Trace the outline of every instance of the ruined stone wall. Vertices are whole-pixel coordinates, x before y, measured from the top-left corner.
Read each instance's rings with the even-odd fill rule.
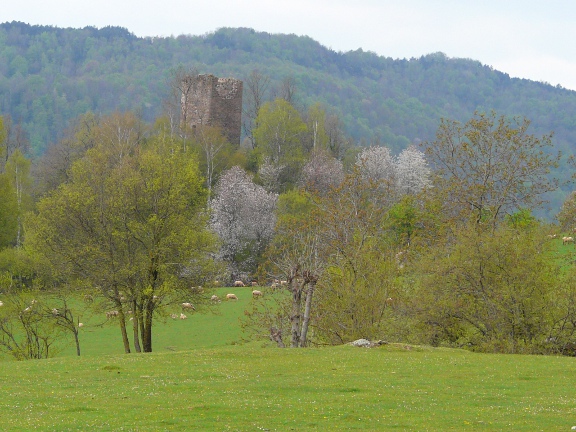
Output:
[[[210,74],[193,77],[187,77],[183,83],[182,106],[182,121],[193,127],[201,125],[219,126],[231,144],[240,145],[243,82],[232,78],[219,78]]]

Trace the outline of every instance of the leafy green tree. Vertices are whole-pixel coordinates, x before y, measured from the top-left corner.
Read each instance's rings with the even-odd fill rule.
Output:
[[[16,236],[16,246],[20,247],[22,243],[23,222],[22,218],[24,213],[31,208],[32,202],[31,196],[32,192],[32,179],[30,175],[30,170],[31,162],[19,150],[15,150],[10,156],[6,164],[6,173],[11,181],[16,199],[17,231]]]
[[[313,150],[328,150],[329,136],[326,130],[326,112],[318,102],[309,108],[307,115],[307,129],[308,133],[307,142],[307,149],[309,152]]]
[[[393,202],[390,198],[390,190],[394,185],[365,179],[359,169],[346,178],[340,186],[316,201],[318,215],[316,229],[321,240],[322,254],[325,258],[325,271],[318,281],[318,292],[316,310],[313,319],[316,338],[327,343],[341,343],[360,338],[380,338],[393,336],[389,324],[394,318],[394,312],[388,299],[394,298],[398,301],[395,278],[400,270],[395,258],[399,248],[388,231],[388,213]]]
[[[548,150],[552,147],[551,134],[540,138],[528,133],[529,121],[522,118],[508,119],[493,112],[489,114],[477,114],[465,124],[454,121],[442,120],[435,141],[427,145],[426,152],[429,161],[436,169],[436,181],[433,189],[445,194],[446,213],[453,216],[474,217],[477,223],[488,221],[494,226],[506,216],[520,208],[535,209],[543,203],[542,194],[557,189],[558,181],[549,177],[551,169],[558,166],[560,156],[551,156]]]
[[[566,199],[563,204],[557,216],[557,218],[563,231],[573,231],[576,226],[576,192],[572,192]]]
[[[97,290],[105,304],[117,311],[125,352],[131,352],[126,327],[128,311],[132,312],[135,351],[152,352],[152,327],[154,318],[160,316],[165,307],[180,301],[208,302],[208,292],[193,287],[212,279],[215,266],[210,258],[215,244],[213,236],[207,231],[207,220],[204,212],[206,197],[196,160],[166,137],[151,137],[142,145],[129,118],[117,115],[103,124],[103,139],[72,165],[70,180],[38,203],[38,215],[28,221],[30,242],[54,267],[54,272],[74,284],[87,286]]]
[[[15,190],[7,174],[0,174],[0,248],[14,245],[16,241],[18,230],[18,205]]]
[[[303,144],[304,136],[307,130],[306,126],[297,110],[284,99],[277,99],[273,102],[269,102],[263,105],[258,114],[256,121],[257,126],[253,132],[260,161],[261,163],[267,157],[273,165],[284,167],[283,171],[285,183],[292,184],[296,181],[299,172],[305,158],[305,152]]]
[[[424,266],[420,268],[424,277],[420,284],[414,309],[424,311],[422,318],[424,332],[428,332],[428,343],[467,347],[477,350],[515,353],[528,352],[541,352],[547,338],[556,331],[557,317],[570,315],[574,319],[574,313],[568,309],[562,309],[556,301],[557,296],[563,296],[564,282],[559,264],[552,257],[552,244],[535,224],[517,226],[501,225],[495,231],[479,228],[473,220],[469,225],[458,231],[453,243],[441,251],[427,256],[423,260]]]

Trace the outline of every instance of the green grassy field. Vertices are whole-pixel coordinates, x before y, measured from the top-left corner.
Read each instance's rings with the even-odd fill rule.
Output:
[[[154,354],[122,354],[117,327],[103,328],[86,326],[82,335],[83,357],[74,357],[72,349],[63,356],[49,360],[0,363],[0,430],[19,431],[39,430],[46,431],[106,430],[145,431],[186,430],[211,431],[317,431],[348,430],[455,431],[465,430],[564,431],[576,424],[576,359],[557,357],[477,354],[464,351],[392,344],[370,349],[347,346],[295,350],[275,348],[258,343],[238,344],[241,336],[238,320],[250,299],[250,289],[232,290],[240,296],[240,302],[222,302],[219,314],[195,315],[186,320],[170,321],[156,328]]]
[[[223,298],[230,292],[237,294],[239,301],[223,301],[211,310],[204,313],[185,312],[188,318],[184,320],[167,318],[165,322],[156,321],[153,328],[153,350],[159,352],[172,352],[204,347],[212,347],[236,344],[242,339],[242,333],[239,323],[244,311],[252,299],[251,288],[216,288],[216,294]],[[103,326],[101,324],[106,321],[103,313],[93,316],[83,316],[79,319],[84,323],[80,336],[82,356],[97,356],[105,354],[120,354],[124,352],[117,319]],[[74,344],[69,344],[61,355],[68,356],[76,356]],[[128,331],[132,343],[131,326]],[[180,313],[179,308],[173,311]]]

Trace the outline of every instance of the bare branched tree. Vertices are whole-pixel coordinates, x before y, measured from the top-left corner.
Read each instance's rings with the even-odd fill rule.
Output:
[[[270,84],[270,78],[256,70],[253,70],[245,80],[243,86],[244,93],[243,124],[244,131],[250,142],[253,149],[257,147],[253,132],[258,127],[257,120],[258,113],[262,105],[269,99],[267,98]]]

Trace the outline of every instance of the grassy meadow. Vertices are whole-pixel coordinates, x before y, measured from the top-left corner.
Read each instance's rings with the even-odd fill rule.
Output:
[[[123,355],[117,327],[94,327],[88,321],[81,334],[83,356],[75,357],[72,345],[59,357],[47,360],[18,362],[6,361],[0,363],[0,430],[21,431],[37,430],[48,431],[102,430],[149,431],[187,430],[210,431],[322,431],[345,430],[458,431],[465,430],[564,431],[576,424],[576,359],[563,357],[478,354],[460,350],[391,344],[369,349],[344,346],[295,350],[277,348],[259,342],[241,343],[239,319],[250,300],[250,289],[220,289],[218,293],[235,292],[241,299],[237,302],[221,302],[218,314],[190,314],[187,320],[168,321],[155,327],[155,353]]]

